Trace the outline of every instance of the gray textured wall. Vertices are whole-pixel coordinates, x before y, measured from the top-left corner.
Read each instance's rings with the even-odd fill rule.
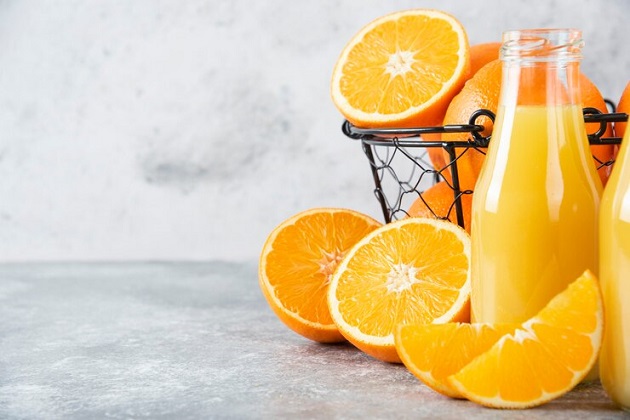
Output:
[[[329,78],[338,54],[353,34],[372,19],[389,12],[414,7],[432,7],[451,12],[466,26],[471,43],[499,40],[502,30],[529,27],[571,26],[583,29],[586,42],[583,70],[609,98],[616,100],[630,77],[630,2],[626,0],[353,1],[349,0],[311,2],[222,0],[158,1],[33,1],[1,0],[0,9],[0,260],[222,259],[237,260],[256,259],[265,237],[283,218],[313,206],[344,206],[381,218],[372,190],[369,168],[359,146],[340,133],[341,118],[329,99]]]

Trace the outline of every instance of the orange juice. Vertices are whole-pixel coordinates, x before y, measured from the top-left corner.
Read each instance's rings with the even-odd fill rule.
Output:
[[[522,322],[533,316],[586,269],[598,272],[598,236],[597,215],[602,187],[589,151],[580,104],[542,105],[528,105],[508,104],[499,107],[487,156],[474,192],[472,218],[472,288],[471,305],[473,322]]]
[[[600,278],[605,305],[605,323],[604,340],[600,356],[600,376],[603,386],[614,402],[630,412],[630,144],[630,130],[627,130],[616,162],[602,199],[600,214]]]

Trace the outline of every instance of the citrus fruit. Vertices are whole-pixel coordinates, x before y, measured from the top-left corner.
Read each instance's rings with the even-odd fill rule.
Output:
[[[329,208],[315,208],[294,215],[277,226],[268,237],[262,249],[259,266],[259,284],[268,303],[275,313],[288,327],[305,337],[318,342],[333,342],[344,341],[343,337],[338,331],[329,314],[326,293],[332,273],[349,248],[367,234],[381,225],[378,221],[353,210]]]
[[[626,86],[619,100],[616,112],[630,114],[630,81]],[[617,122],[614,126],[615,132],[615,136],[623,138],[626,129],[627,123],[625,122]]]
[[[489,62],[499,59],[499,52],[502,42],[489,42],[485,43],[475,44],[470,46],[470,69],[466,79],[470,78],[482,67]],[[432,147],[426,149],[430,160],[434,168],[439,171],[446,167],[448,162],[450,162],[449,156],[444,154],[441,148]],[[442,136],[438,133],[426,133],[421,136],[422,140],[431,141],[440,141]],[[434,125],[441,125],[444,119],[444,115],[442,115]]]
[[[476,44],[470,46],[470,60],[471,64],[470,69],[469,78],[473,76],[480,69],[489,62],[499,59],[499,55],[502,44],[501,42],[489,42]]]
[[[587,375],[596,362],[601,345],[604,319],[602,298],[598,282],[594,275],[588,270],[555,297],[535,316],[524,323],[512,333],[503,336],[487,351],[477,357],[455,374],[447,378],[448,384],[466,398],[488,407],[503,408],[526,408],[543,404],[568,392]]]
[[[502,63],[499,59],[485,65],[470,79],[466,83],[460,92],[452,100],[444,116],[443,124],[467,124],[473,112],[479,109],[487,109],[496,114],[498,106],[502,75]],[[462,189],[473,189],[485,158],[485,153],[474,148],[456,148],[458,176]],[[602,112],[607,112],[606,104],[598,88],[582,73],[579,81],[584,107],[593,107]],[[605,183],[610,173],[610,167],[600,165],[613,158],[613,145],[593,145],[591,148],[601,180]],[[467,133],[444,133],[441,137],[442,141],[472,140],[472,136]],[[492,121],[486,117],[480,117],[476,123],[484,126],[483,136],[491,135],[493,126]],[[599,124],[586,124],[587,133],[592,134],[599,128]],[[449,171],[442,171],[445,178],[450,181],[451,177]],[[449,154],[443,151],[445,161],[450,162]],[[612,136],[612,129],[608,127],[605,136]],[[538,95],[538,92],[531,92],[532,95]]]
[[[468,124],[472,113],[479,109],[487,109],[495,113],[497,109],[501,84],[502,63],[498,60],[494,60],[481,68],[466,84],[460,93],[453,99],[446,112],[443,123],[446,125],[451,124]],[[456,148],[458,176],[461,188],[473,190],[485,157],[485,151],[472,148]],[[443,141],[455,141],[472,140],[472,136],[467,133],[446,133],[441,136]],[[492,133],[493,123],[488,117],[482,116],[475,123],[485,126],[480,135],[487,136]],[[450,170],[442,172],[446,179],[451,181],[451,174]],[[443,151],[445,162],[451,162],[448,154]]]
[[[391,362],[401,362],[394,344],[394,330],[397,324],[413,324],[442,323],[468,320],[470,315],[470,237],[463,229],[452,223],[438,219],[420,218],[407,218],[384,225],[370,233],[351,248],[333,275],[328,292],[328,300],[331,316],[342,335],[362,351],[380,360]]]
[[[453,223],[458,223],[453,188],[445,181],[440,181],[426,190],[412,203],[407,212],[410,217],[423,217],[447,219]],[[464,221],[464,228],[470,233],[472,198],[472,194],[461,194],[460,196]]]
[[[476,357],[488,350],[503,336],[514,331],[520,324],[500,324],[494,325],[486,324],[448,323],[446,324],[411,325],[402,325],[397,328],[395,334],[395,345],[402,362],[415,376],[435,391],[452,398],[463,398],[461,394],[448,384],[447,378],[460,370]]]
[[[334,67],[331,84],[331,94],[333,102],[344,117],[356,126],[377,128],[388,127],[406,127],[439,125],[450,100],[462,87],[470,65],[468,40],[465,30],[459,21],[452,16],[441,11],[428,9],[412,9],[385,15],[371,22],[354,35],[342,51]]]

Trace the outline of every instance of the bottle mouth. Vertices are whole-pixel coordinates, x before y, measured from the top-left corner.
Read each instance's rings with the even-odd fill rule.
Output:
[[[578,61],[582,59],[582,50],[584,43],[581,30],[569,28],[564,29],[537,29],[513,30],[504,32],[502,39],[503,43],[500,52],[500,58],[504,61],[513,61],[517,60],[534,61],[554,61],[560,59],[567,61]]]

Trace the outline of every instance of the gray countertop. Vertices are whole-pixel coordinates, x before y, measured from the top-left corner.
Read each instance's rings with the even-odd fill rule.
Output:
[[[271,312],[258,288],[256,263],[198,263],[59,264],[0,264],[0,418],[288,418],[551,418],[555,419],[596,418],[629,418],[613,407],[599,384],[582,385],[561,398],[538,408],[521,411],[502,411],[483,408],[466,401],[447,399],[425,387],[401,365],[381,363],[347,345],[322,345],[305,340],[286,328]]]

